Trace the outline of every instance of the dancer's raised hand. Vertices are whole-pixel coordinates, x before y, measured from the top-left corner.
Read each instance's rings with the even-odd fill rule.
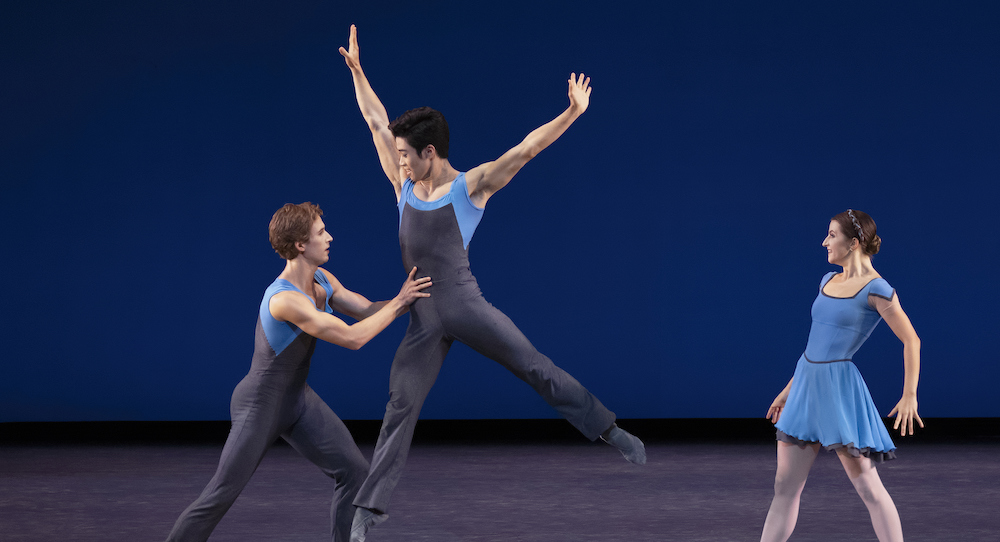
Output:
[[[590,77],[587,77],[581,72],[577,78],[576,73],[572,73],[568,81],[569,85],[568,95],[570,100],[570,106],[575,109],[580,113],[584,112],[589,105],[589,100],[592,89],[590,86]]]
[[[349,45],[346,51],[343,46],[339,48],[339,52],[343,56],[348,67],[352,69],[360,68],[359,49],[357,38],[357,31],[356,26],[352,24],[350,28]]]

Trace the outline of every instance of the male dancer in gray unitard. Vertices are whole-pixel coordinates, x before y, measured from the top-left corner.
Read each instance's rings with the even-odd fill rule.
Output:
[[[359,349],[403,313],[415,299],[430,295],[420,291],[432,284],[427,278],[414,279],[414,268],[396,298],[375,303],[343,287],[333,275],[318,266],[328,261],[331,237],[325,229],[318,206],[307,203],[297,205],[287,204],[274,214],[268,231],[272,246],[286,262],[285,269],[264,293],[255,334],[255,347],[248,375],[236,386],[231,403],[232,426],[216,473],[200,496],[179,516],[167,541],[204,542],[244,488],[266,452],[279,435],[336,482],[331,513],[333,541],[348,542],[354,510],[353,500],[368,470],[368,464],[341,420],[306,383],[311,358],[317,338],[352,349]],[[360,320],[350,326],[332,314],[334,310]]]
[[[396,353],[390,372],[390,397],[369,474],[354,502],[358,506],[352,529],[351,542],[362,542],[371,527],[385,520],[391,494],[401,475],[421,407],[451,345],[455,339],[496,361],[534,388],[545,400],[590,440],[600,437],[620,450],[629,462],[645,464],[644,443],[615,425],[615,415],[571,376],[537,351],[511,320],[484,299],[469,268],[468,247],[489,198],[508,183],[530,159],[553,142],[588,108],[590,92],[588,77],[571,75],[569,82],[569,107],[557,118],[535,130],[498,159],[461,173],[448,162],[448,127],[441,113],[427,107],[408,111],[390,124],[387,112],[372,89],[360,65],[356,28],[352,25],[348,50],[339,49],[352,73],[359,107],[371,130],[381,164],[396,193],[400,215],[399,236],[404,266],[433,277],[432,297],[415,301],[408,330]]]

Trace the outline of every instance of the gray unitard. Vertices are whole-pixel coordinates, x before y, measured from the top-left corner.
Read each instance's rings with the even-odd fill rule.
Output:
[[[387,511],[392,491],[400,479],[421,407],[437,376],[451,344],[457,340],[500,364],[531,386],[554,408],[589,439],[595,440],[615,422],[615,415],[575,379],[537,351],[510,319],[484,299],[469,266],[467,247],[483,210],[474,206],[468,195],[464,172],[453,183],[449,194],[433,202],[425,202],[412,195],[413,185],[408,178],[404,184],[399,203],[400,219],[399,236],[404,266],[407,271],[416,265],[419,276],[430,276],[434,285],[426,290],[432,296],[419,299],[411,305],[409,326],[393,360],[390,375],[390,397],[372,461],[371,471],[354,501],[356,505],[382,512]]]
[[[352,502],[368,470],[368,464],[343,423],[306,382],[316,339],[289,323],[275,320],[268,309],[270,298],[280,291],[300,291],[284,279],[277,279],[264,293],[255,334],[255,347],[249,374],[235,387],[231,402],[232,425],[217,471],[200,496],[179,516],[167,541],[205,541],[244,488],[268,449],[279,436],[336,482],[331,510],[333,541],[348,542],[354,511]],[[332,288],[322,270],[316,270],[315,278],[326,290],[326,312],[332,312],[328,304]]]

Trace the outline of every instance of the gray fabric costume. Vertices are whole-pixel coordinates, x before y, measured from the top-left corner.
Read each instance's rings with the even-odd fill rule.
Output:
[[[316,339],[289,323],[275,320],[268,309],[270,298],[277,292],[288,290],[300,291],[284,279],[277,279],[265,292],[255,333],[255,347],[249,374],[235,387],[231,402],[232,426],[221,456],[217,472],[197,500],[188,507],[177,520],[167,541],[205,541],[244,488],[268,449],[279,436],[336,482],[331,510],[332,535],[335,542],[348,542],[354,511],[352,502],[368,470],[368,465],[343,422],[306,383]],[[315,278],[327,291],[326,312],[332,312],[328,303],[333,290],[322,271],[317,270]]]
[[[434,202],[423,202],[412,195],[412,181],[406,180],[401,196],[399,236],[404,266],[407,271],[416,265],[419,276],[430,276],[434,285],[425,290],[432,296],[419,299],[411,305],[409,326],[393,360],[390,375],[390,396],[368,477],[354,501],[357,506],[386,513],[392,492],[401,477],[421,407],[436,378],[451,344],[457,340],[500,364],[531,386],[554,408],[590,440],[595,440],[616,421],[615,415],[575,379],[535,349],[509,318],[485,300],[469,267],[467,244],[483,211],[470,202],[463,173],[454,181],[449,195]]]

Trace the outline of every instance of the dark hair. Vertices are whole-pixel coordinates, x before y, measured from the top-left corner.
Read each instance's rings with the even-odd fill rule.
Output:
[[[272,246],[283,259],[294,260],[300,253],[294,245],[299,242],[306,242],[310,239],[311,228],[316,219],[323,215],[323,211],[316,205],[309,202],[305,202],[297,205],[288,203],[274,213],[269,225],[269,239]]]
[[[881,240],[877,234],[877,228],[875,223],[871,216],[860,210],[849,209],[839,214],[830,219],[837,222],[848,239],[857,238],[859,241],[859,245],[864,253],[871,256],[877,254],[880,248]]]
[[[442,158],[448,158],[449,132],[448,125],[443,114],[429,107],[422,107],[406,111],[389,124],[389,128],[394,137],[401,137],[420,154],[429,145],[433,145],[438,156]]]

